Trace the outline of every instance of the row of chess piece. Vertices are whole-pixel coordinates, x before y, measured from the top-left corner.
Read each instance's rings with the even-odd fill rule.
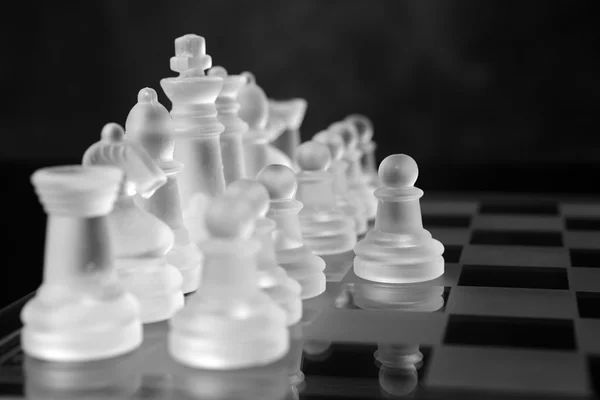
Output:
[[[293,145],[306,105],[298,100],[282,107],[269,118],[269,101],[250,75],[229,75],[219,66],[204,74],[212,62],[205,52],[204,38],[190,34],[175,40],[176,55],[170,65],[181,76],[160,81],[173,106],[170,113],[159,102],[155,90],[144,87],[126,120],[125,129],[113,122],[102,129],[101,139],[84,153],[82,165],[44,168],[33,173],[32,182],[48,216],[43,285],[23,310],[22,346],[26,354],[40,359],[64,362],[93,360],[118,356],[139,347],[143,339],[142,324],[169,320],[169,351],[175,359],[188,366],[212,369],[232,369],[266,364],[282,358],[289,350],[289,327],[302,320],[302,300],[318,296],[326,290],[325,261],[338,254],[356,254],[353,271],[361,278],[378,282],[407,283],[432,279],[444,273],[443,246],[422,227],[419,199],[423,192],[413,186],[419,172],[413,159],[405,155],[391,155],[380,164],[379,178],[361,166],[365,148],[372,148],[372,125],[366,117],[355,115],[331,125],[307,142],[290,146],[292,158],[276,152],[271,144],[286,129]],[[375,225],[358,244],[356,236],[366,233],[368,220],[376,217]],[[189,298],[184,308],[184,294],[193,292]]]

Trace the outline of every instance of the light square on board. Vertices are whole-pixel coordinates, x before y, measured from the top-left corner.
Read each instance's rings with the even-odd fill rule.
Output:
[[[485,214],[483,215],[478,215],[473,219],[472,229],[494,230],[525,231],[538,231],[542,232],[551,231],[561,231],[563,222],[559,216],[543,216],[521,215],[495,215]]]
[[[462,264],[499,265],[530,267],[560,267],[565,268],[570,264],[568,252],[566,248],[555,247],[513,246],[485,245],[470,245],[464,247],[461,258]]]
[[[571,290],[577,291],[590,292],[600,292],[600,268],[569,268],[568,271],[569,282]]]
[[[593,217],[600,218],[600,204],[596,203],[566,203],[560,205],[561,212],[564,216],[571,217]]]
[[[478,202],[470,201],[448,200],[444,201],[432,200],[428,200],[425,198],[420,202],[422,214],[447,215],[472,215],[476,213],[479,206]]]
[[[429,387],[510,392],[519,392],[531,394],[578,395],[589,395],[590,391],[586,371],[585,359],[576,353],[564,352],[551,352],[534,350],[481,348],[448,346],[435,349],[433,353],[425,380],[425,385]]]
[[[600,355],[600,319],[580,319],[576,321],[576,331],[579,348],[586,353]]]
[[[566,247],[574,249],[591,249],[600,250],[600,231],[568,231],[563,232],[563,237]]]
[[[445,310],[450,313],[472,315],[547,318],[577,318],[576,302],[574,293],[564,290],[521,289],[515,288],[504,288],[470,287],[461,286],[453,288],[451,296]]]
[[[334,342],[403,344],[435,345],[441,342],[447,320],[446,313],[434,312],[430,313],[412,312],[378,311],[360,311],[336,308],[332,308],[325,312],[312,324],[304,329],[304,336],[306,340],[326,340]]]

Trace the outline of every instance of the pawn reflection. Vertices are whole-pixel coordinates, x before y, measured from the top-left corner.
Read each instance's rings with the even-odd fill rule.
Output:
[[[66,400],[73,399],[82,400],[89,399],[100,400],[129,399],[136,394],[142,385],[142,379],[135,366],[136,352],[121,357],[90,362],[65,363],[49,362],[26,356],[23,361],[25,380],[25,392],[26,398],[32,400],[49,399]]]
[[[336,300],[336,307],[349,309],[376,310],[385,310],[403,312],[434,312],[440,310],[444,305],[444,287],[438,286],[389,284],[358,283],[346,285],[343,292]],[[418,384],[418,370],[422,365],[423,355],[419,349],[419,344],[409,344],[377,343],[378,349],[374,354],[375,361],[379,368],[379,381],[381,389],[386,397],[405,397],[415,390]]]

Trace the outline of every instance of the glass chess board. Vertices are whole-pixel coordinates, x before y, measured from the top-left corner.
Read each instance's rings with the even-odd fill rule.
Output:
[[[62,364],[44,362],[24,356],[19,347],[19,311],[31,294],[0,311],[0,396],[37,398],[84,399],[371,399],[405,398],[422,399],[504,399],[597,398],[600,388],[600,202],[593,199],[506,195],[478,195],[450,196],[426,194],[421,203],[425,227],[445,245],[445,274],[436,280],[410,285],[379,284],[362,280],[352,273],[352,252],[327,259],[327,290],[323,295],[305,301],[303,322],[290,328],[290,351],[284,359],[265,367],[223,372],[196,370],[179,365],[169,357],[166,345],[168,322],[145,325],[143,345],[136,352],[114,359],[90,363]]]

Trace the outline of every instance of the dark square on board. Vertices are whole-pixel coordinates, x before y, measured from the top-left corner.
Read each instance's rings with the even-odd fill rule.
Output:
[[[494,245],[517,246],[532,246],[555,247],[561,247],[563,243],[561,232],[524,231],[484,230],[475,230],[472,234],[470,243],[480,245]]]
[[[563,268],[543,267],[533,267],[499,266],[464,265],[461,272],[458,283],[459,286],[491,287],[514,288],[539,289],[569,290],[569,286],[567,270]]]

